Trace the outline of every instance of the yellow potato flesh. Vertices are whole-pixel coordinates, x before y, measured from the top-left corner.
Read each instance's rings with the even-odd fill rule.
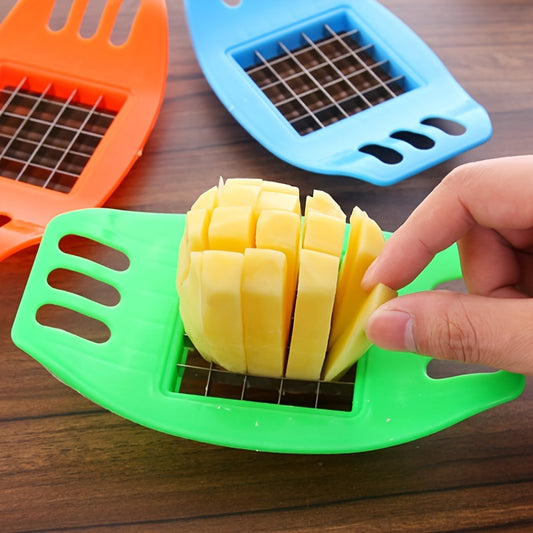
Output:
[[[242,282],[242,298],[244,337],[244,347],[248,373],[253,375],[275,377],[282,377],[284,372],[290,321],[286,299],[288,295],[286,288],[287,284],[287,260],[285,254],[279,251],[267,249],[249,248],[244,252],[244,258]]]
[[[334,199],[328,193],[318,190],[313,191],[313,195],[306,198],[305,215],[311,210],[335,217],[345,221],[346,217],[343,211]]]
[[[346,223],[342,220],[322,213],[311,211],[305,218],[305,225],[303,243],[303,248],[322,252],[339,257],[342,252]]]
[[[385,241],[379,226],[363,212],[356,208],[350,218],[350,231],[346,253],[340,271],[336,299],[334,307],[332,329],[329,344],[330,348],[340,335],[349,325],[356,315],[364,300],[368,297],[368,293],[361,288],[361,282],[364,274],[369,266],[382,250]]]
[[[208,341],[207,359],[233,372],[240,373],[246,373],[246,360],[244,348],[241,288],[241,283],[243,267],[243,254],[229,251],[213,250],[202,251],[203,261],[201,276],[201,298],[200,302],[203,325],[203,333]]]
[[[191,207],[191,210],[200,209],[205,209],[208,211],[212,211],[216,207],[218,199],[218,187],[214,186],[201,194],[196,200]]]
[[[190,253],[194,251],[201,251],[206,248],[208,240],[208,229],[211,211],[203,208],[198,208],[188,212],[186,216],[186,229],[180,245],[179,256],[179,261],[181,268],[177,280],[178,288],[187,274],[189,266]]]
[[[189,337],[199,352],[203,355],[206,360],[211,361],[209,354],[213,352],[204,333],[201,302],[202,300],[202,275],[203,253],[198,252],[194,252],[190,254],[187,274],[182,281],[179,287],[180,303],[180,315],[186,332]]]
[[[233,372],[264,376],[311,380],[339,378],[368,348],[369,343],[364,333],[365,322],[375,307],[394,296],[395,292],[385,287],[376,288],[368,294],[362,291],[360,284],[364,272],[383,247],[383,236],[377,224],[358,208],[354,209],[348,227],[342,209],[329,194],[319,190],[308,196],[302,220],[298,188],[261,179],[233,178],[220,183],[200,196],[187,215],[185,232],[180,246],[177,279],[181,314],[186,333],[204,358]],[[350,231],[346,252],[342,258],[346,231]]]
[[[314,380],[319,379],[326,352],[329,336],[331,316],[335,294],[339,258],[329,254],[310,250],[302,249],[300,253],[300,263],[297,294],[294,312],[294,318],[286,372],[286,377],[291,378]]]
[[[208,232],[208,241],[209,249],[214,250],[221,250],[239,252],[243,253],[246,248],[254,246],[255,238],[255,227],[252,206],[221,206],[216,208],[211,215],[211,221]]]
[[[344,240],[345,226],[344,216],[340,216],[332,206],[333,199],[329,197],[312,203],[317,191],[316,190],[306,206],[302,247],[300,254],[298,280],[292,332],[285,377],[310,380],[319,380],[328,343],[333,307],[336,291],[340,257]]]
[[[228,182],[220,188],[217,206],[243,206],[254,207],[261,193],[261,187],[253,184],[244,184],[240,185],[228,180]]]
[[[287,295],[286,300],[288,321],[290,320],[295,299],[298,273],[299,251],[301,220],[300,216],[295,213],[291,212],[272,210],[268,210],[260,213],[257,221],[256,234],[256,247],[262,249],[268,249],[280,251],[286,256],[287,262],[287,282],[286,287]]]
[[[295,196],[291,194],[287,194],[282,192],[268,191],[263,191],[260,196],[256,208],[257,212],[260,213],[270,209],[288,211],[300,215],[300,203],[299,196]]]
[[[328,351],[323,370],[323,379],[326,381],[331,381],[342,377],[347,370],[367,351],[371,344],[365,333],[365,326],[372,312],[378,307],[387,301],[396,296],[396,292],[384,285],[380,284],[375,286],[361,303],[360,309],[349,325],[341,334],[338,339]]]

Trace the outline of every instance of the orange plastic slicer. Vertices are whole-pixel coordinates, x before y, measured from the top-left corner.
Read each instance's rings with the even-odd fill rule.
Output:
[[[168,50],[168,27],[165,0],[141,0],[127,40],[119,45],[111,43],[111,36],[121,5],[121,0],[107,0],[96,32],[89,38],[80,37],[80,29],[89,0],[73,0],[66,23],[58,30],[50,29],[50,20],[56,0],[19,0],[0,26],[0,260],[24,247],[38,242],[48,221],[59,213],[84,207],[101,205],[111,194],[139,156],[156,119],[162,100],[166,81]]]

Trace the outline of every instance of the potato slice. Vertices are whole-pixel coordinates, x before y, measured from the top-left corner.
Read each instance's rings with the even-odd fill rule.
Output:
[[[280,192],[265,190],[260,194],[256,208],[258,214],[266,210],[272,209],[292,212],[298,215],[301,213],[299,196],[296,196],[292,194],[288,194],[284,192]]]
[[[361,306],[356,315],[348,326],[340,335],[337,341],[329,348],[325,362],[322,376],[325,381],[330,381],[338,379],[368,350],[371,344],[366,336],[365,329],[366,324],[370,316],[375,309],[387,301],[396,296],[396,292],[383,284],[378,284],[372,289],[367,298],[363,301]]]
[[[205,209],[211,211],[216,207],[218,200],[218,188],[219,187],[215,186],[207,190],[202,193],[191,206],[191,210],[198,209]]]
[[[254,208],[261,194],[261,186],[258,184],[240,184],[228,179],[219,189],[218,202],[218,206],[250,206]]]
[[[338,273],[346,225],[344,215],[339,215],[340,208],[329,195],[321,199],[315,190],[314,196],[308,199],[311,205],[306,206],[303,233],[302,248],[300,252],[298,282],[294,312],[293,327],[287,363],[286,377],[298,379],[319,380],[328,343],[334,299],[336,292]]]
[[[208,230],[211,214],[211,210],[200,208],[188,211],[186,218],[186,222],[184,234],[180,245],[178,265],[177,282],[178,288],[187,275],[190,262],[190,254],[194,251],[202,251],[206,249],[208,244]]]
[[[335,294],[337,275],[339,264],[339,258],[329,254],[312,250],[302,249],[300,253],[300,263],[297,294],[294,313],[293,327],[290,344],[286,373],[286,377],[298,379],[315,380],[320,378],[323,363],[329,338],[330,324]]]
[[[223,250],[243,253],[246,248],[255,246],[255,224],[252,206],[236,206],[220,206],[213,210],[208,231],[208,239],[209,249],[214,250]]]
[[[346,226],[344,221],[335,217],[311,210],[305,218],[304,234],[303,239],[303,248],[318,251],[340,257],[342,251]]]
[[[344,221],[346,220],[346,216],[335,200],[326,192],[318,190],[314,190],[313,195],[306,198],[305,211],[306,216],[311,209],[317,212],[320,212],[324,214],[338,218]]]
[[[248,248],[244,254],[242,285],[242,296],[244,343],[247,369],[248,373],[259,376],[282,377],[284,372],[290,323],[290,317],[287,302],[288,295],[287,288],[287,258],[283,252],[269,249],[258,249]]]
[[[260,178],[229,178],[224,181],[221,179],[222,186],[226,187],[258,186],[264,191],[276,192],[288,194],[299,197],[299,189],[292,185],[268,180],[264,180]]]
[[[189,257],[189,266],[187,274],[179,287],[180,303],[179,301],[180,314],[184,327],[184,329],[191,341],[197,349],[207,361],[211,361],[210,356],[212,349],[209,345],[204,333],[201,304],[202,298],[202,275],[203,253],[199,252],[192,252]]]
[[[244,349],[241,289],[241,285],[244,254],[230,251],[212,250],[202,251],[203,261],[201,275],[201,297],[200,304],[203,327],[203,334],[207,342],[207,354],[200,352],[210,360],[232,372],[241,373],[246,373],[246,361]]]
[[[382,233],[376,222],[368,217],[366,213],[355,207],[350,218],[350,230],[347,248],[340,271],[336,297],[334,307],[329,346],[330,347],[336,342],[339,336],[349,325],[353,320],[368,294],[361,288],[361,282],[364,274],[369,266],[382,250],[385,241]]]

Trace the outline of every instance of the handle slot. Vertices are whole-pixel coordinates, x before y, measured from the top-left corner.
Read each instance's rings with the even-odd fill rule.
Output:
[[[68,308],[53,304],[45,304],[38,309],[36,315],[37,322],[42,326],[62,330],[84,340],[98,344],[102,344],[108,341],[111,337],[111,331],[103,322]]]
[[[110,42],[114,45],[118,46],[127,42],[136,15],[140,6],[141,0],[131,0],[127,2],[114,2],[110,0],[92,0],[96,5],[95,12],[99,14],[99,18],[90,18],[85,13],[79,27],[79,34],[82,38],[87,39],[93,38],[98,34],[105,38],[109,37]],[[65,23],[57,29],[61,30]]]
[[[433,359],[428,363],[426,371],[428,376],[434,379],[443,379],[472,374],[488,374],[496,372],[496,369],[484,365],[464,363],[462,362],[445,360]]]
[[[403,141],[420,150],[427,150],[433,148],[435,145],[435,141],[431,138],[425,135],[418,133],[406,130],[402,130],[395,132],[390,135],[391,138]]]
[[[69,269],[61,268],[53,270],[48,276],[47,281],[50,286],[55,289],[69,292],[83,297],[109,307],[113,307],[119,304],[121,298],[118,290],[108,284],[86,275]]]
[[[130,266],[130,261],[127,255],[116,248],[106,245],[90,238],[75,234],[68,234],[60,239],[58,245],[60,250],[65,253],[76,257],[80,257],[101,265],[117,272],[125,272]]]
[[[401,153],[391,148],[377,144],[368,144],[359,148],[359,151],[366,154],[371,155],[380,161],[386,164],[392,165],[402,163],[403,157]]]
[[[453,120],[435,116],[436,117],[430,117],[421,121],[421,124],[434,127],[449,135],[454,136],[458,136],[462,135],[466,132],[466,128],[458,122]]]

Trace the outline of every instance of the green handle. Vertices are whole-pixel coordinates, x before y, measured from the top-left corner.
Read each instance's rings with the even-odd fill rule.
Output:
[[[336,453],[369,450],[401,443],[430,434],[478,412],[517,397],[523,391],[525,377],[503,371],[441,379],[431,379],[425,371],[430,358],[407,353],[391,353],[373,346],[358,363],[353,409],[346,412],[193,395],[179,393],[180,375],[176,367],[186,352],[175,284],[179,242],[184,231],[185,215],[136,213],[105,209],[87,209],[59,215],[47,227],[12,329],[13,341],[64,382],[95,402],[124,417],[154,429],[183,437],[229,446],[269,451],[303,453]],[[39,307],[54,304],[78,311],[104,323],[111,332],[110,340],[96,343],[59,329],[41,325],[35,320]],[[121,295],[117,306],[108,306],[49,286],[47,280],[51,270],[64,268],[83,273],[115,288]],[[129,259],[129,267],[123,271],[112,270],[88,259],[65,254],[59,248],[60,239],[69,234],[82,236],[123,252]],[[461,275],[456,247],[452,247],[438,255],[406,291],[425,290]]]

